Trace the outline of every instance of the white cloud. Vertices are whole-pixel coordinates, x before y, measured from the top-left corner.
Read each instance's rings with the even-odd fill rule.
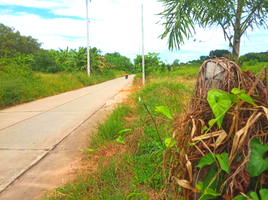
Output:
[[[59,17],[55,19],[44,19],[37,15],[26,13],[22,13],[14,15],[8,10],[1,10],[0,21],[6,25],[14,27],[24,35],[30,35],[44,43],[42,47],[55,49],[68,47],[75,48],[82,46],[86,46],[86,22],[82,20],[78,20],[63,18],[63,16],[73,16],[85,18],[86,13],[85,4],[85,0],[59,0],[55,1],[35,0],[0,0],[0,5],[19,5],[29,7],[33,7],[50,9],[55,14]],[[142,0],[93,0],[89,5],[89,18],[91,18],[90,27],[90,40],[91,46],[95,46],[99,48],[104,52],[112,52],[116,51],[133,59],[139,52],[139,43],[141,49],[141,4]],[[156,14],[163,10],[161,4],[155,0],[147,0],[144,4],[144,20],[145,42],[145,53],[150,52],[161,53],[163,61],[167,56],[170,63],[174,57],[172,54],[178,54],[178,59],[185,61],[198,58],[202,55],[208,55],[209,51],[216,49],[228,49],[228,42],[224,40],[223,34],[220,28],[204,29],[197,28],[196,43],[192,39],[185,41],[185,45],[181,47],[181,51],[167,52],[167,39],[162,40],[157,37],[164,31],[162,26],[155,24],[161,19]],[[260,32],[249,34],[252,42],[245,37],[242,38],[241,49],[241,53],[243,54],[249,51],[267,51],[263,41],[268,39]],[[256,38],[256,34],[261,34],[263,38],[261,39]]]
[[[38,0],[1,0],[0,3],[0,5],[10,5],[23,6],[27,7],[44,8],[48,8],[59,7],[63,5],[63,3],[61,2],[54,1]]]

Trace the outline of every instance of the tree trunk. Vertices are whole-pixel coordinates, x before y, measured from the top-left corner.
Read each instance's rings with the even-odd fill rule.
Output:
[[[233,47],[232,56],[233,59],[238,65],[239,61],[240,45],[240,41],[242,33],[241,28],[241,22],[242,10],[245,3],[244,0],[238,0],[237,6],[236,17],[234,27]]]

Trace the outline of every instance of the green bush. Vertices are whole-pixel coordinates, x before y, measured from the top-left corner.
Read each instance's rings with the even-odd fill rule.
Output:
[[[35,71],[46,73],[55,73],[63,71],[64,69],[61,65],[57,63],[49,51],[43,51],[45,52],[37,53],[34,56],[34,62],[32,65],[32,69]]]

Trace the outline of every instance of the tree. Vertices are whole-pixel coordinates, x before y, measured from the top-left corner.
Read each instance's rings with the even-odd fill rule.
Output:
[[[133,64],[132,64],[130,59],[124,56],[117,52],[113,52],[115,53],[109,53],[105,54],[105,62],[108,63],[112,64],[115,68],[115,69],[120,70],[127,71],[125,72],[130,72],[133,68]]]
[[[146,73],[154,72],[157,71],[160,65],[159,65],[161,61],[160,60],[159,53],[153,53],[155,52],[151,53],[149,51],[148,55],[143,56],[145,57],[145,63]],[[134,59],[134,64],[137,68],[138,66],[138,70],[135,71],[139,72],[141,71],[142,61],[142,57],[141,55],[137,55],[135,61]]]
[[[179,59],[175,59],[172,64],[172,66],[174,70],[179,67],[180,64],[178,63],[180,62]]]
[[[209,56],[210,56],[212,52],[214,57],[215,56],[218,58],[226,56],[227,56],[231,53],[227,50],[223,50],[225,49],[221,50],[214,50],[210,51]]]
[[[31,36],[21,36],[19,31],[14,32],[16,31],[15,30],[12,26],[12,28],[8,27],[3,24],[0,23],[0,57],[5,56],[9,57],[13,57],[14,53],[29,54],[33,54],[39,51],[40,49],[41,43],[39,43],[37,39],[32,38]]]
[[[268,0],[183,0],[185,1],[177,0],[160,0],[165,7],[165,10],[159,14],[163,22],[162,23],[165,27],[164,33],[160,36],[162,39],[168,37],[169,44],[168,46],[171,50],[180,48],[180,45],[183,45],[185,40],[191,38],[195,33],[195,24],[198,24],[201,28],[216,26],[221,27],[224,34],[225,39],[228,39],[230,47],[233,49],[232,54],[233,60],[237,62],[238,60],[240,48],[240,40],[242,35],[246,33],[249,28],[254,29],[260,27],[268,28],[267,22],[268,16]]]

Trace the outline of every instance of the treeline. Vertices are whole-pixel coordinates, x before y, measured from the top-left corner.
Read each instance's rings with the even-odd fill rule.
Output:
[[[254,53],[248,53],[240,57],[241,62],[242,61],[246,61],[257,60],[259,62],[268,62],[268,49],[266,52]]]
[[[86,72],[87,60],[87,50],[85,47],[81,47],[78,49],[69,49],[68,47],[64,50],[61,49],[57,50],[45,50],[41,48],[41,44],[38,40],[33,38],[30,36],[22,36],[19,31],[15,31],[15,29],[4,25],[5,24],[0,24],[0,69],[6,66],[14,65],[21,66],[28,66],[31,70],[44,73],[56,73],[65,71],[68,72]],[[100,74],[104,73],[110,70],[110,69],[129,72],[133,69],[133,65],[130,60],[130,59],[116,52],[103,55],[100,49],[94,47],[90,49],[90,61],[91,73]]]

